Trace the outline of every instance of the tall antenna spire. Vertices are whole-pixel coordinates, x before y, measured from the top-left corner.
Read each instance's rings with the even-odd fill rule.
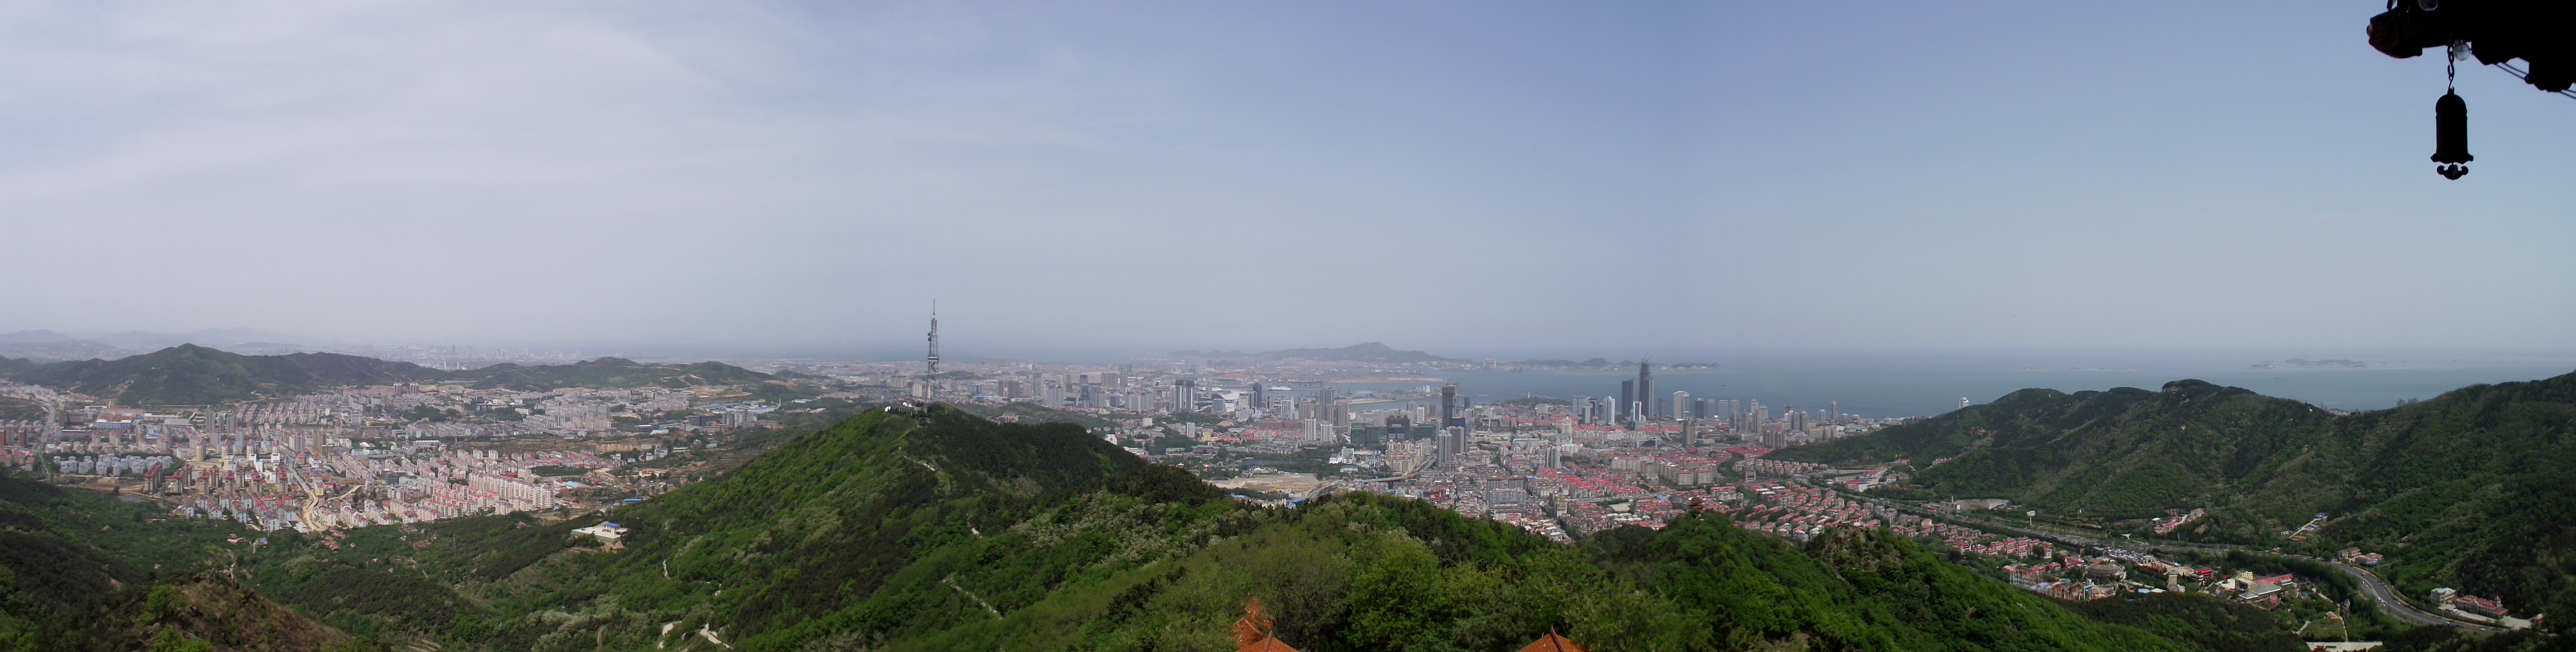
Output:
[[[936,303],[934,299],[928,335],[928,343],[927,366],[929,376],[935,377],[939,373],[938,366],[940,361],[938,341],[938,320],[936,316]]]

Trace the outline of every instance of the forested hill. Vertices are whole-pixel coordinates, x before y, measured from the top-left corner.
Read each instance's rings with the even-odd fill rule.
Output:
[[[1718,514],[1687,518],[1660,532],[1628,528],[1570,548],[1504,524],[1466,518],[1423,502],[1362,494],[1329,497],[1288,510],[1239,503],[1177,468],[1151,465],[1068,424],[1000,424],[937,405],[917,413],[871,411],[784,445],[738,471],[611,514],[550,525],[497,516],[434,524],[398,543],[388,534],[340,553],[290,545],[262,562],[265,589],[359,630],[419,630],[448,650],[712,649],[711,636],[736,650],[1232,649],[1228,628],[1250,595],[1275,606],[1280,637],[1303,650],[1513,650],[1554,628],[1597,650],[1922,649],[2178,650],[2190,647],[2140,630],[2094,622],[1883,533],[1845,532],[1803,547],[1729,526]],[[605,551],[569,530],[608,518],[631,528],[623,550]],[[401,568],[395,575],[331,569]]]
[[[2576,606],[2576,526],[2576,426],[2576,373],[2544,380],[2472,386],[2404,407],[2338,416],[2306,404],[2192,380],[2169,382],[2158,391],[2129,388],[2071,393],[2036,388],[1869,436],[1776,453],[1782,459],[1828,462],[1912,459],[1923,485],[1943,497],[2002,497],[2043,510],[2112,519],[2163,516],[2167,509],[2210,508],[2214,530],[2182,537],[2228,542],[2301,547],[2322,553],[2353,545],[2391,557],[2381,568],[2410,592],[2448,585],[2480,596],[2500,596],[2520,613],[2564,613]],[[2319,512],[2332,517],[2319,539],[2292,543],[2279,533],[2298,528]]]
[[[336,629],[281,606],[239,581],[228,564],[233,558],[208,553],[238,529],[215,527],[204,521],[154,518],[161,510],[91,492],[61,488],[17,477],[0,476],[0,651],[105,652],[139,650],[377,650]]]
[[[304,353],[270,356],[249,356],[188,344],[111,361],[94,359],[34,366],[16,372],[19,381],[64,389],[130,405],[201,405],[305,393],[336,386],[384,384],[435,378],[439,372],[416,364],[329,353]]]
[[[445,372],[436,379],[446,382],[460,382],[479,389],[512,389],[524,391],[546,391],[566,387],[625,388],[651,386],[673,388],[756,384],[779,379],[775,375],[752,371],[728,364],[710,361],[685,365],[642,363],[620,358],[606,357],[567,365],[523,365],[503,363],[472,370]]]
[[[549,390],[566,387],[686,387],[755,385],[780,378],[716,361],[684,365],[643,363],[611,357],[565,365],[522,365],[503,363],[472,370],[442,371],[411,363],[332,353],[299,353],[284,355],[245,355],[189,344],[116,360],[88,360],[36,365],[22,361],[0,366],[0,376],[84,394],[130,406],[216,404],[310,393],[345,386],[381,385],[408,382],[451,382],[482,389]]]

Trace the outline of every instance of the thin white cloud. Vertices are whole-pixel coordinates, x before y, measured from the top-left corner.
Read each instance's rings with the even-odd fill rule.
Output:
[[[2476,89],[2484,134],[2536,134],[2483,146],[2477,177],[2441,185],[2417,168],[2423,98],[2379,90],[2409,68],[2309,27],[2325,9],[2267,9],[2209,34],[2165,28],[2173,12],[2117,7],[1951,16],[1893,4],[1845,9],[1316,4],[1270,7],[1159,5],[373,2],[355,3],[56,3],[0,4],[0,233],[16,283],[0,284],[0,329],[175,330],[234,325],[356,339],[733,341],[861,350],[914,337],[921,305],[939,296],[960,336],[1026,351],[1323,346],[1375,339],[1446,351],[1604,347],[1714,352],[1759,347],[2148,346],[2559,346],[2576,317],[2567,223],[2538,180],[2562,178],[2571,161],[2540,146],[2563,121],[2497,87]],[[2297,85],[2210,54],[2247,37],[2231,30],[2271,30],[2264,55],[2303,72]],[[1977,48],[1938,42],[1945,21],[1974,23]],[[2395,295],[2415,309],[2372,307]]]

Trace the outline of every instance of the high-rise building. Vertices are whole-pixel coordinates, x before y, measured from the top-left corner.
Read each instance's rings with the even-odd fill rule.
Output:
[[[1441,401],[1440,424],[1442,428],[1446,428],[1463,425],[1462,419],[1458,414],[1457,396],[1456,394],[1457,386],[1453,383],[1444,385],[1441,390]]]
[[[1616,411],[1615,418],[1624,422],[1628,418],[1626,414],[1629,410],[1629,406],[1638,399],[1637,386],[1635,380],[1622,380],[1619,400],[1612,408]]]
[[[1464,465],[1469,448],[1468,429],[1460,426],[1450,426],[1443,429],[1443,438],[1451,452],[1451,463]]]
[[[1839,424],[1841,420],[1839,409],[1838,401],[1829,401],[1829,406],[1827,424]]]
[[[1174,381],[1171,397],[1173,412],[1196,412],[1196,399],[1195,380],[1184,378]]]
[[[1677,391],[1672,394],[1668,415],[1678,419],[1689,419],[1693,412],[1690,395],[1685,391]]]
[[[1446,467],[1455,465],[1457,461],[1458,451],[1453,442],[1444,429],[1441,435],[1434,440],[1435,462],[1436,466]]]
[[[1806,412],[1799,410],[1794,406],[1787,406],[1784,413],[1787,429],[1791,431],[1803,431],[1807,426],[1808,416]]]
[[[1569,400],[1569,410],[1577,424],[1589,424],[1591,420],[1592,400],[1587,396],[1578,395]]]
[[[1640,361],[1639,366],[1639,372],[1636,387],[1638,400],[1652,402],[1653,391],[1651,373],[1649,369],[1649,363]],[[1656,416],[1652,414],[1646,414],[1641,416],[1649,417]],[[1654,409],[1650,405],[1649,410]]]

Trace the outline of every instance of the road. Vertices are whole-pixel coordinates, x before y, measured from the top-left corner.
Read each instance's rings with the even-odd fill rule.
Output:
[[[2505,631],[2500,628],[2448,618],[2418,609],[2407,603],[2379,577],[2360,568],[2336,561],[2305,556],[2260,551],[2161,544],[2142,544],[2146,548],[2156,550],[2189,550],[2214,553],[2243,552],[2249,554],[2304,559],[2330,565],[2357,580],[2383,613],[2406,622],[2422,625],[2442,625],[2487,632]],[[1978,519],[1970,522],[1951,514],[1941,514],[1887,500],[1840,491],[1845,497],[1890,507],[1905,512],[1958,521],[1983,529],[1999,529],[2030,537],[2089,547],[2103,547],[2111,543],[2103,540],[2012,526],[1998,520]]]
[[[2454,620],[2416,609],[2402,600],[2391,588],[2373,574],[2340,562],[2321,560],[2332,565],[2360,581],[2367,593],[2380,605],[2382,612],[2406,621],[2429,625],[2451,625],[2474,630],[2492,632],[2504,631],[2500,628]]]
[[[2332,566],[2357,580],[2366,592],[2379,606],[2381,612],[2403,621],[2421,625],[2444,625],[2485,632],[2497,632],[2506,631],[2501,628],[2444,617],[2438,614],[2417,609],[2406,602],[2380,578],[2366,570],[2337,561],[2307,556],[2259,551],[2234,551],[2248,554],[2300,559],[2326,564]],[[2210,552],[2230,552],[2232,550],[2186,546],[2159,545],[2151,548],[2157,550],[2182,549]]]

